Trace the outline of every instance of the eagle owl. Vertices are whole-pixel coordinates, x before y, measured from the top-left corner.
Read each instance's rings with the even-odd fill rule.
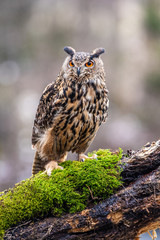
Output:
[[[92,51],[92,53],[82,52],[77,52],[71,47],[65,47],[64,50],[68,55],[65,60],[56,81],[48,85],[43,92],[39,103],[34,122],[32,137],[32,145],[36,150],[32,171],[33,175],[42,170],[46,170],[48,175],[50,175],[52,170],[58,168],[62,168],[57,164],[66,160],[68,151],[77,152],[79,159],[85,158],[84,153],[91,143],[94,138],[99,127],[107,118],[109,101],[108,98],[108,93],[105,82],[105,74],[102,60],[101,60],[100,55],[106,51],[102,48],[98,48]]]

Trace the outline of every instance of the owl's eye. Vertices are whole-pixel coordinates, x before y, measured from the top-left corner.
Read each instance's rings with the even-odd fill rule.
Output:
[[[85,66],[88,67],[92,67],[94,64],[94,62],[92,61],[90,61],[86,63]]]
[[[69,66],[72,67],[74,67],[74,62],[73,64],[72,60],[69,61]]]

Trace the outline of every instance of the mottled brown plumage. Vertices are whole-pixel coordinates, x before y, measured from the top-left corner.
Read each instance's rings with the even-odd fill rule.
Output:
[[[89,146],[102,122],[106,122],[108,105],[109,102],[107,97],[108,93],[105,83],[105,75],[102,61],[100,56],[105,50],[101,48],[95,49],[92,53],[76,52],[72,47],[65,47],[64,49],[69,55],[65,60],[58,76],[56,82],[49,84],[44,91],[41,97],[34,122],[32,137],[32,144],[36,151],[32,172],[33,174],[46,169],[49,175],[54,168],[59,168],[58,163],[66,160],[67,154],[70,151],[75,152],[79,154],[83,154]]]

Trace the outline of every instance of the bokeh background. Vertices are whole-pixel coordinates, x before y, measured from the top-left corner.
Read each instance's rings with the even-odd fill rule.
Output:
[[[91,51],[97,47],[104,47],[107,53],[102,55],[106,72],[110,102],[109,119],[100,129],[88,152],[100,148],[107,148],[116,149],[121,146],[124,150],[131,149],[137,150],[148,141],[158,140],[160,131],[160,1],[140,0],[66,0],[13,0],[0,0],[0,190],[13,186],[17,182],[31,175],[31,170],[34,153],[31,149],[31,137],[33,121],[38,103],[43,90],[47,84],[55,80],[66,55],[62,48],[66,45],[70,45],[78,51]]]
[[[121,147],[125,150],[130,149],[138,150],[143,145],[149,141],[158,140],[160,132],[160,1],[150,0],[61,0],[0,0],[0,190],[11,187],[17,182],[30,176],[34,153],[31,149],[31,138],[32,126],[38,102],[43,90],[47,84],[55,80],[66,54],[63,50],[63,46],[70,45],[79,51],[91,51],[98,46],[106,48],[106,54],[102,56],[106,72],[110,100],[109,119],[100,129],[88,152],[100,148],[107,148],[116,149]]]

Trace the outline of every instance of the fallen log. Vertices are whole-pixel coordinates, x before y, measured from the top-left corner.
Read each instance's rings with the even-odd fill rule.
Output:
[[[152,230],[160,227],[160,140],[158,141],[146,144],[143,148],[136,152],[129,151],[127,155],[123,157],[122,162],[123,170],[121,174],[123,179],[123,185],[116,194],[113,195],[109,198],[98,204],[77,213],[71,214],[66,214],[60,217],[46,217],[42,219],[37,219],[34,221],[25,222],[8,230],[3,238],[7,240],[12,239],[21,240],[19,239],[33,240],[40,239],[44,240],[51,239],[61,239],[65,240],[72,239],[92,239],[123,240],[128,240],[139,239],[139,235],[149,230]]]

